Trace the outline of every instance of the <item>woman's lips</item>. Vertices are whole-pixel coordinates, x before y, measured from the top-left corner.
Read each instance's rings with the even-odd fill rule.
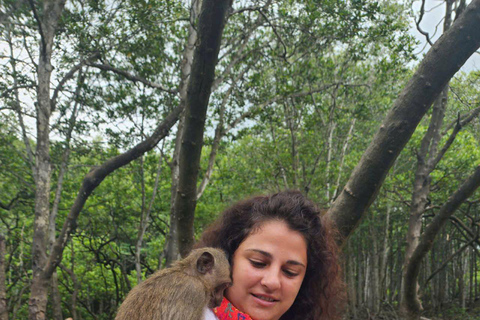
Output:
[[[259,304],[263,306],[269,307],[274,305],[275,303],[279,301],[279,300],[267,295],[257,294],[252,294],[254,293],[250,294],[253,296],[255,301]]]

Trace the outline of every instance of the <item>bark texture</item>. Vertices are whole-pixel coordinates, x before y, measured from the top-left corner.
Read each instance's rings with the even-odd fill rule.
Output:
[[[215,69],[218,59],[218,55],[227,12],[230,7],[230,0],[203,0],[198,25],[198,45],[195,49],[191,73],[188,84],[184,124],[179,159],[179,177],[174,205],[176,224],[178,229],[176,234],[180,253],[183,257],[190,251],[194,240],[194,232],[193,225],[197,191],[196,187],[201,153],[203,142],[203,136],[207,109],[215,74]]]
[[[179,173],[179,158],[184,122],[184,113],[180,117],[178,125],[174,152],[171,165],[171,182],[170,217],[170,227],[169,234],[165,250],[164,250],[166,266],[170,266],[172,262],[176,260],[180,257],[177,239],[177,222],[174,204],[175,204],[176,195]],[[200,9],[200,0],[191,0],[190,20],[189,33],[188,39],[184,49],[181,67],[181,80],[179,86],[179,90],[180,105],[184,107],[187,99],[187,92],[188,80],[190,76],[196,41],[197,43],[197,31],[195,27],[195,23],[198,17]]]
[[[50,207],[50,184],[51,174],[50,151],[50,139],[49,141],[51,108],[50,91],[51,73],[53,69],[51,63],[52,49],[57,26],[66,0],[43,1],[43,16],[39,17],[32,1],[31,7],[38,24],[40,35],[40,48],[37,75],[38,73],[36,112],[37,116],[36,122],[37,132],[35,166],[34,176],[35,180],[35,212],[34,229],[32,245],[32,269],[33,273],[29,306],[29,316],[31,320],[42,320],[46,318],[47,297],[49,282],[49,277],[45,277],[44,270],[47,260],[47,248]]]
[[[480,14],[480,0],[473,0],[452,26],[439,39],[429,51],[407,85],[397,99],[393,107],[388,114],[353,172],[344,188],[329,211],[328,215],[337,225],[343,238],[347,238],[358,225],[366,210],[374,200],[391,166],[412,135],[419,122],[448,82],[466,61],[480,46],[480,32],[478,32],[478,18]],[[343,242],[342,238],[339,242]]]

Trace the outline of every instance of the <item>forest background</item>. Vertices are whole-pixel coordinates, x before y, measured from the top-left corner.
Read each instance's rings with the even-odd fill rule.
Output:
[[[0,7],[0,221],[0,319],[113,319],[117,308],[130,289],[158,268],[162,268],[186,253],[202,231],[229,204],[251,195],[297,188],[327,211],[345,237],[342,262],[348,293],[347,319],[417,319],[421,316],[438,319],[480,319],[479,199],[480,171],[479,71],[471,68],[456,72],[480,45],[480,1],[451,0],[443,1],[290,1],[254,0],[250,1],[78,0],[2,0]],[[443,17],[434,30],[423,30],[431,6],[441,8]],[[411,32],[412,27],[422,32],[428,51],[423,57]]]

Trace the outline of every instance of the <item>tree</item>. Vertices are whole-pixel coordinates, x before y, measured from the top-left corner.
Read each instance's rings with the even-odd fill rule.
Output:
[[[215,67],[217,63],[221,39],[225,23],[226,15],[231,3],[227,1],[203,1],[197,30],[200,43],[196,49],[193,58],[192,69],[189,79],[185,115],[181,136],[182,142],[179,154],[179,176],[173,209],[175,213],[175,225],[179,227],[176,235],[177,239],[170,239],[179,243],[178,249],[182,257],[186,256],[193,246],[194,238],[193,222],[197,197],[197,179],[203,142],[203,136],[208,105],[215,73]]]
[[[327,2],[321,7],[314,0],[301,3],[258,1],[234,3],[223,32],[218,28],[211,32],[223,38],[217,65],[216,49],[210,52],[208,78],[200,75],[199,65],[193,59],[195,50],[209,41],[201,41],[204,31],[197,20],[203,14],[213,14],[213,11],[201,11],[199,0],[188,3],[129,0],[126,2],[45,2],[46,11],[34,2],[7,2],[1,12],[8,64],[2,65],[2,114],[15,115],[18,124],[1,121],[18,130],[13,136],[23,139],[22,171],[35,172],[35,189],[28,185],[28,175],[18,174],[13,165],[0,169],[12,184],[6,190],[7,200],[1,200],[2,208],[18,196],[24,212],[29,212],[28,192],[36,191],[37,219],[32,252],[36,271],[32,283],[31,317],[61,317],[57,312],[46,310],[47,292],[50,285],[54,294],[56,285],[50,281],[59,269],[59,296],[70,306],[62,311],[80,309],[74,318],[83,316],[82,313],[112,317],[116,305],[135,280],[131,274],[135,270],[137,281],[158,262],[151,258],[163,245],[168,223],[164,215],[171,209],[170,237],[164,250],[167,263],[186,253],[197,232],[231,201],[252,193],[299,187],[325,207],[334,201],[330,213],[345,235],[349,235],[378,191],[388,171],[437,93],[466,57],[479,46],[472,16],[478,13],[477,1],[472,3],[458,28],[458,20],[428,55],[402,94],[343,191],[338,192],[368,142],[358,132],[367,136],[389,104],[400,83],[404,66],[412,58],[411,40],[405,34],[406,22],[396,18],[401,10],[395,2],[380,3],[378,1]],[[393,237],[403,235],[404,229],[389,230],[400,223],[399,206],[390,201],[380,202],[372,209],[384,224],[362,225],[361,232],[369,235],[348,250],[366,264],[350,259],[350,268],[364,279],[357,279],[364,295],[358,301],[367,301],[377,311],[372,297],[378,298],[382,280],[385,276],[395,288],[393,275],[382,275],[384,261],[399,263],[386,252],[389,245],[401,246]],[[17,206],[7,213],[7,255],[13,258],[13,272],[7,271],[9,307],[15,318],[27,291],[22,285],[30,280],[20,261],[31,259],[14,242],[25,243],[27,249],[31,242],[28,216],[22,216]],[[154,174],[154,168],[162,160],[171,167],[170,178],[161,173],[158,187],[171,190],[170,203],[154,203],[152,219],[148,221],[145,195],[155,179],[140,172]],[[49,64],[55,68],[40,76],[34,73],[42,52],[45,24],[56,24]],[[388,235],[382,244],[374,238],[375,252],[389,259],[359,252],[373,235]],[[86,138],[93,130],[110,139],[111,147]],[[28,127],[29,115],[39,122],[39,132],[32,135]],[[407,170],[399,165],[395,179],[407,179]],[[39,107],[18,97],[29,92]],[[163,139],[166,147],[157,155],[152,150]],[[98,220],[115,228],[91,227]],[[137,193],[128,191],[128,181],[139,187]],[[149,222],[155,233],[147,233],[141,240]],[[177,129],[174,139],[165,139],[169,132]],[[188,116],[198,111],[198,123]],[[15,158],[13,151],[0,157]],[[25,184],[14,175],[27,177]],[[376,283],[367,291],[366,282]],[[201,88],[194,79],[204,80]],[[127,171],[117,171],[130,163]],[[388,211],[392,222],[383,216]],[[388,298],[395,299],[394,289]],[[391,196],[392,187],[384,193]]]
[[[407,265],[404,278],[404,290],[403,297],[407,315],[405,316],[409,319],[418,319],[422,308],[417,295],[417,283],[421,262],[433,245],[434,240],[437,235],[448,219],[463,202],[471,196],[480,185],[480,165],[475,170],[441,208],[434,218],[428,225],[422,235],[417,246],[413,252]]]
[[[428,199],[431,189],[431,174],[455,140],[457,133],[480,113],[479,108],[473,110],[468,114],[462,120],[458,119],[448,139],[440,149],[439,143],[443,135],[441,131],[448,103],[448,84],[433,104],[433,111],[428,129],[423,138],[419,149],[416,154],[418,160],[410,209],[409,227],[407,237],[407,249],[405,254],[404,269],[404,276],[402,280],[402,307],[403,313],[414,316],[420,313],[422,309],[421,303],[418,297],[418,283],[411,283],[418,278],[418,272],[414,277],[409,270],[413,268],[409,263],[416,263],[420,265],[419,258],[412,262],[411,258],[421,240],[422,218],[427,208]],[[453,6],[454,2],[446,1],[446,14],[444,24],[444,31],[448,30],[452,20]],[[456,20],[461,15],[465,5],[458,5],[456,12]],[[413,287],[417,288],[413,293],[411,289]],[[473,189],[468,196],[475,190]],[[440,230],[441,229],[437,229],[437,234]],[[451,201],[447,201],[446,205]]]
[[[47,245],[50,211],[50,185],[51,173],[50,150],[50,118],[56,104],[57,90],[50,96],[50,87],[52,68],[52,50],[57,29],[66,1],[46,1],[39,15],[33,2],[31,8],[37,22],[40,35],[40,47],[39,52],[37,94],[37,112],[36,116],[37,126],[36,155],[34,168],[35,187],[35,221],[32,253],[33,259],[33,275],[29,305],[30,319],[45,319],[46,315],[47,297],[49,283],[60,261],[68,239],[83,206],[91,193],[103,180],[106,176],[118,168],[141,156],[145,152],[151,149],[165,136],[178,118],[183,106],[175,108],[156,129],[152,135],[133,148],[118,156],[108,161],[88,174],[85,178],[75,201],[59,235],[53,244],[49,254]],[[206,36],[201,35],[202,42],[196,49],[199,53],[192,70],[189,81],[197,81],[207,69],[212,75],[216,64],[218,50],[212,52],[209,48],[218,47],[222,30],[205,27],[201,32],[207,32]],[[205,108],[208,103],[209,91],[187,92],[187,104],[201,100]],[[202,12],[209,13],[217,6],[205,0]],[[67,79],[79,70],[87,61],[83,61],[66,75]],[[222,14],[226,14],[226,5],[218,18],[223,22]],[[98,53],[94,53],[88,60],[92,61],[98,57]],[[64,85],[61,80],[57,89]],[[202,59],[210,59],[206,64]],[[212,22],[216,20],[210,20],[205,25]]]
[[[6,281],[5,272],[5,256],[6,252],[5,247],[5,238],[1,233],[0,236],[0,319],[3,320],[8,320],[7,298],[6,297],[6,288],[5,279]]]
[[[383,181],[390,168],[412,134],[423,116],[433,102],[440,94],[448,82],[468,58],[480,45],[480,35],[475,34],[473,18],[480,10],[479,3],[473,1],[464,12],[436,43],[427,54],[410,81],[383,122],[369,147],[356,167],[342,192],[329,211],[329,215],[333,218],[344,237],[348,237],[358,224],[367,209],[374,200]],[[429,246],[423,245],[414,262],[415,266],[410,265],[411,261],[407,259],[407,268],[405,276],[405,282],[408,287],[405,291],[409,311],[413,311],[407,316],[418,319],[418,313],[421,308],[416,299],[416,279],[418,275],[419,263],[431,247],[430,241]],[[464,201],[478,187],[477,178],[474,173],[471,178],[465,182],[465,187],[468,191],[459,189],[452,202],[447,202],[446,216],[451,215],[453,210],[460,204],[456,201]],[[430,224],[432,234],[437,234],[442,224],[438,222]],[[456,51],[458,55],[450,54],[463,44],[462,49]],[[425,236],[428,240],[433,241],[433,235]],[[414,280],[415,284],[411,284],[410,280]],[[440,105],[444,102],[440,100]]]
[[[448,82],[464,63],[480,46],[480,35],[476,30],[475,16],[480,10],[480,1],[472,1],[462,14],[434,45],[429,51],[387,115],[366,151],[352,173],[347,183],[330,209],[328,214],[337,225],[343,237],[347,238],[355,229],[367,209],[376,197],[386,175],[401,151],[412,135],[416,127],[433,102],[438,96]]]

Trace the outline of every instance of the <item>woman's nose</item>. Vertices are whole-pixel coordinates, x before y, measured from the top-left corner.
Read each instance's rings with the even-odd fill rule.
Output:
[[[263,286],[267,288],[272,291],[280,288],[280,279],[279,272],[280,271],[268,269],[270,270],[265,270],[265,273],[261,281],[262,286]]]

